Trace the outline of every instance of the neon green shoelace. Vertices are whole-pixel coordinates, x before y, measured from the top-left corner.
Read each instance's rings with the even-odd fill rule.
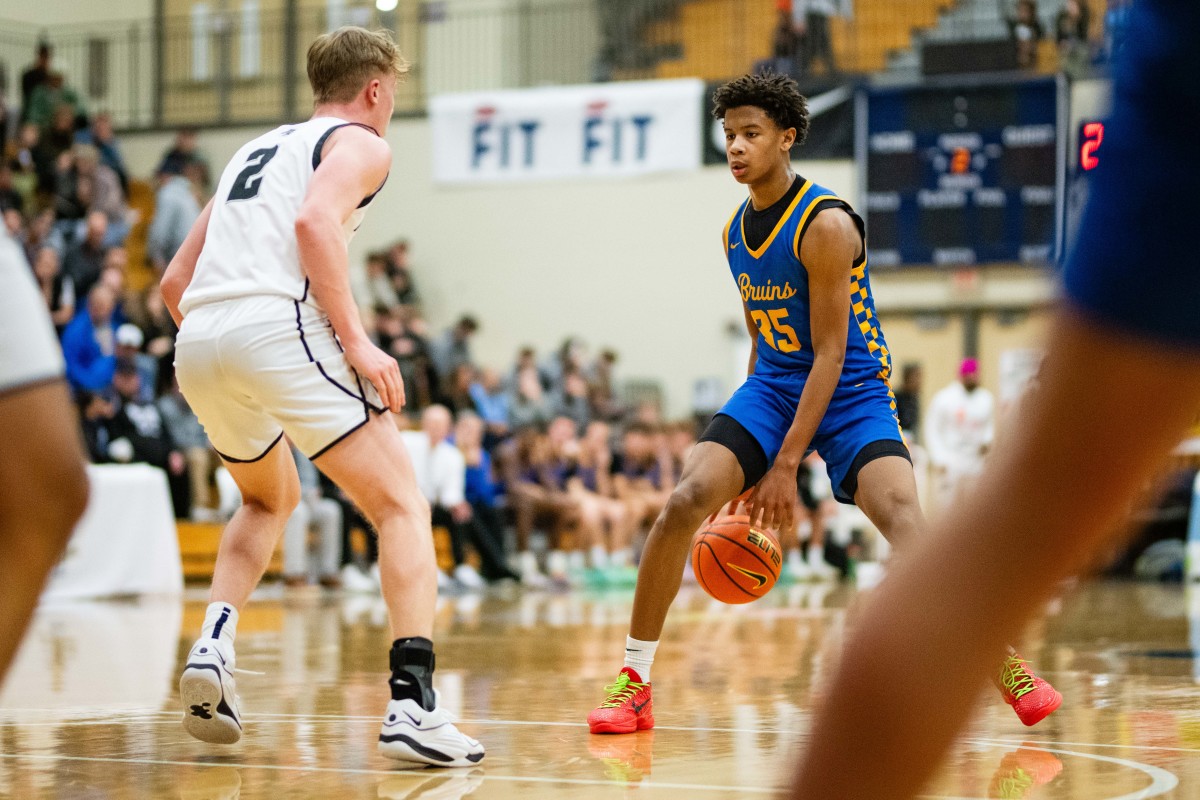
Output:
[[[1031,775],[1018,768],[1013,775],[1002,778],[996,788],[998,793],[994,796],[1001,798],[1012,798],[1016,800],[1026,797],[1029,789],[1033,787],[1035,781]]]
[[[1035,688],[1035,678],[1027,671],[1025,660],[1012,655],[1004,664],[1002,668],[1001,683],[1017,700]]]
[[[601,708],[611,708],[618,707],[648,684],[631,681],[627,673],[621,673],[614,684],[604,687],[607,694],[605,702],[601,704]]]

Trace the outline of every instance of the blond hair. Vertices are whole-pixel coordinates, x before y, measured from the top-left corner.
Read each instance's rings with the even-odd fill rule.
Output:
[[[320,36],[310,45],[307,55],[307,70],[316,103],[350,103],[369,80],[392,73],[398,78],[408,72],[408,64],[401,54],[397,45],[386,31],[370,31],[354,26],[345,26]]]

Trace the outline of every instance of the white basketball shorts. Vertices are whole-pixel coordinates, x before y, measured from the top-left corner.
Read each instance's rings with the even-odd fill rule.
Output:
[[[32,274],[18,245],[6,238],[0,238],[0,393],[59,378],[64,374],[64,364],[62,354],[44,299],[38,290]]]
[[[315,307],[280,296],[263,295],[198,306],[186,315],[177,338],[175,362],[179,385],[218,453],[228,462],[245,463],[261,460],[285,434],[304,455],[314,460],[369,421],[371,412],[384,412],[376,390],[349,366],[327,318]]]

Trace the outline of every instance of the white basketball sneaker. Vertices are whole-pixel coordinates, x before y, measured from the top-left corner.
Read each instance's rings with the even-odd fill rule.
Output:
[[[389,701],[379,740],[379,753],[385,757],[400,761],[448,767],[469,767],[479,763],[485,755],[485,749],[479,742],[460,732],[454,725],[450,714],[440,707],[428,712],[413,699]]]
[[[242,737],[242,727],[233,675],[234,659],[233,648],[219,639],[200,639],[189,652],[185,668],[180,679],[180,692],[183,708],[183,724],[188,733],[199,740],[216,744],[234,744]]]

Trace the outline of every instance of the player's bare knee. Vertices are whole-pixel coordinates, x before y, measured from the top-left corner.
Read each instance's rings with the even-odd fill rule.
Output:
[[[671,522],[690,522],[694,520],[698,523],[710,510],[707,506],[708,501],[707,492],[693,481],[686,481],[679,484],[672,493],[668,500],[663,512],[665,519]]]

